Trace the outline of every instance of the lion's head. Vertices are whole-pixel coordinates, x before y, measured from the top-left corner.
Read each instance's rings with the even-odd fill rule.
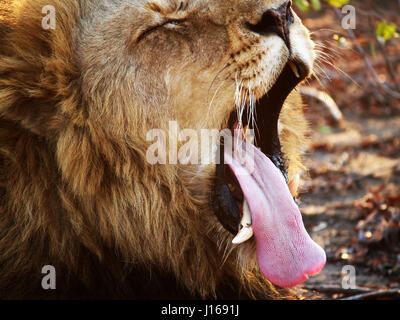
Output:
[[[294,286],[323,267],[325,254],[308,236],[293,198],[297,193],[301,166],[300,149],[306,130],[300,99],[294,88],[312,72],[314,59],[313,44],[307,31],[287,0],[96,0],[74,1],[48,0],[7,0],[0,21],[0,37],[4,45],[0,49],[0,184],[2,218],[0,228],[0,262],[13,270],[32,271],[49,262],[77,277],[90,288],[92,271],[99,265],[118,274],[119,283],[129,282],[129,275],[140,269],[144,278],[153,270],[171,275],[177,284],[195,296],[204,297],[222,296],[222,289],[246,296],[271,297],[278,293],[261,274],[278,286]],[[226,128],[240,133],[235,148],[251,148],[254,162],[251,172],[246,155],[242,164],[232,158],[228,165],[201,161],[218,155],[227,160],[227,148],[212,148],[210,155],[202,158],[200,136],[205,129],[220,131]],[[50,4],[55,10],[55,29],[43,29],[43,18],[51,11],[41,10]],[[183,145],[190,151],[190,163],[177,162]],[[247,128],[255,129],[255,147],[244,133]],[[193,139],[183,129],[199,132],[199,140]],[[13,276],[5,271],[0,277],[5,284]],[[153,131],[166,133],[165,141]],[[8,250],[12,242],[15,251]]]

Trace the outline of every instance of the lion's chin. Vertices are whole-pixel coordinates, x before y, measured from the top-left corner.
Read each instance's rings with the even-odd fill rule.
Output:
[[[216,214],[223,227],[236,236],[232,242],[237,245],[248,240],[254,236],[256,244],[257,258],[260,269],[266,278],[275,284],[284,287],[292,287],[302,282],[322,269],[326,260],[325,252],[310,237],[306,231],[302,221],[301,214],[293,197],[296,192],[296,184],[287,184],[287,168],[281,150],[278,131],[278,121],[281,110],[286,99],[292,90],[303,80],[307,77],[309,71],[304,64],[294,61],[289,61],[272,88],[257,102],[256,111],[257,116],[255,140],[257,148],[246,132],[250,125],[246,114],[239,122],[236,116],[237,112],[232,113],[229,123],[232,130],[239,130],[241,134],[235,134],[235,140],[232,148],[225,147],[221,149],[221,164],[217,165],[216,180]]]

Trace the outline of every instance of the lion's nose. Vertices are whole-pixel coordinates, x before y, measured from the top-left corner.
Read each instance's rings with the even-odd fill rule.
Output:
[[[282,38],[290,51],[289,26],[293,23],[294,19],[291,9],[291,1],[287,1],[278,8],[276,9],[270,9],[264,12],[260,21],[256,24],[246,23],[247,28],[253,32],[262,35],[275,34]]]

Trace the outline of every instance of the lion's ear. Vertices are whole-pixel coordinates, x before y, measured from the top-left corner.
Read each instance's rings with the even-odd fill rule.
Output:
[[[69,106],[78,104],[79,96],[78,78],[74,58],[73,47],[70,37],[62,27],[54,30],[43,30],[41,23],[42,14],[39,7],[34,9],[21,9],[17,12],[10,13],[10,9],[4,8],[3,4],[0,9],[0,118],[15,122],[21,127],[39,135],[50,136],[54,135],[56,130],[61,127],[72,110],[65,110],[61,102]],[[23,2],[23,6],[38,6],[37,2]]]
[[[21,127],[39,135],[47,136],[53,132],[60,124],[62,120],[57,111],[57,102],[55,98],[55,94],[51,92],[51,88],[44,86],[40,78],[42,74],[41,70],[25,61],[15,57],[0,55],[0,117],[6,120],[12,121],[20,125]]]
[[[56,95],[54,81],[46,75],[46,55],[43,53],[49,53],[49,43],[43,40],[43,30],[35,25],[29,27],[30,22],[22,20],[21,25],[18,24],[8,8],[1,4],[0,10],[0,117],[8,121],[12,121],[21,127],[30,131],[36,134],[45,135],[60,121],[56,111]]]

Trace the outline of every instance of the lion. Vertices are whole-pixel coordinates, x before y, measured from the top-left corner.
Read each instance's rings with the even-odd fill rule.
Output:
[[[322,269],[325,262],[325,253],[307,234],[295,201],[300,180],[302,149],[307,133],[307,124],[297,86],[312,73],[315,58],[314,45],[307,30],[286,0],[70,0],[4,0],[0,8],[0,296],[5,299],[118,299],[292,299],[298,296],[294,287]],[[149,163],[148,153],[155,140],[148,139],[148,133],[155,129],[168,132],[171,122],[196,131],[226,129],[239,132],[237,148],[246,147],[254,153],[254,170],[250,172],[247,155],[243,164],[231,158],[223,141],[213,144],[213,156],[220,155],[225,162],[193,163]],[[43,266],[51,265],[56,272],[56,289],[43,289]],[[46,24],[54,13],[54,25]]]

